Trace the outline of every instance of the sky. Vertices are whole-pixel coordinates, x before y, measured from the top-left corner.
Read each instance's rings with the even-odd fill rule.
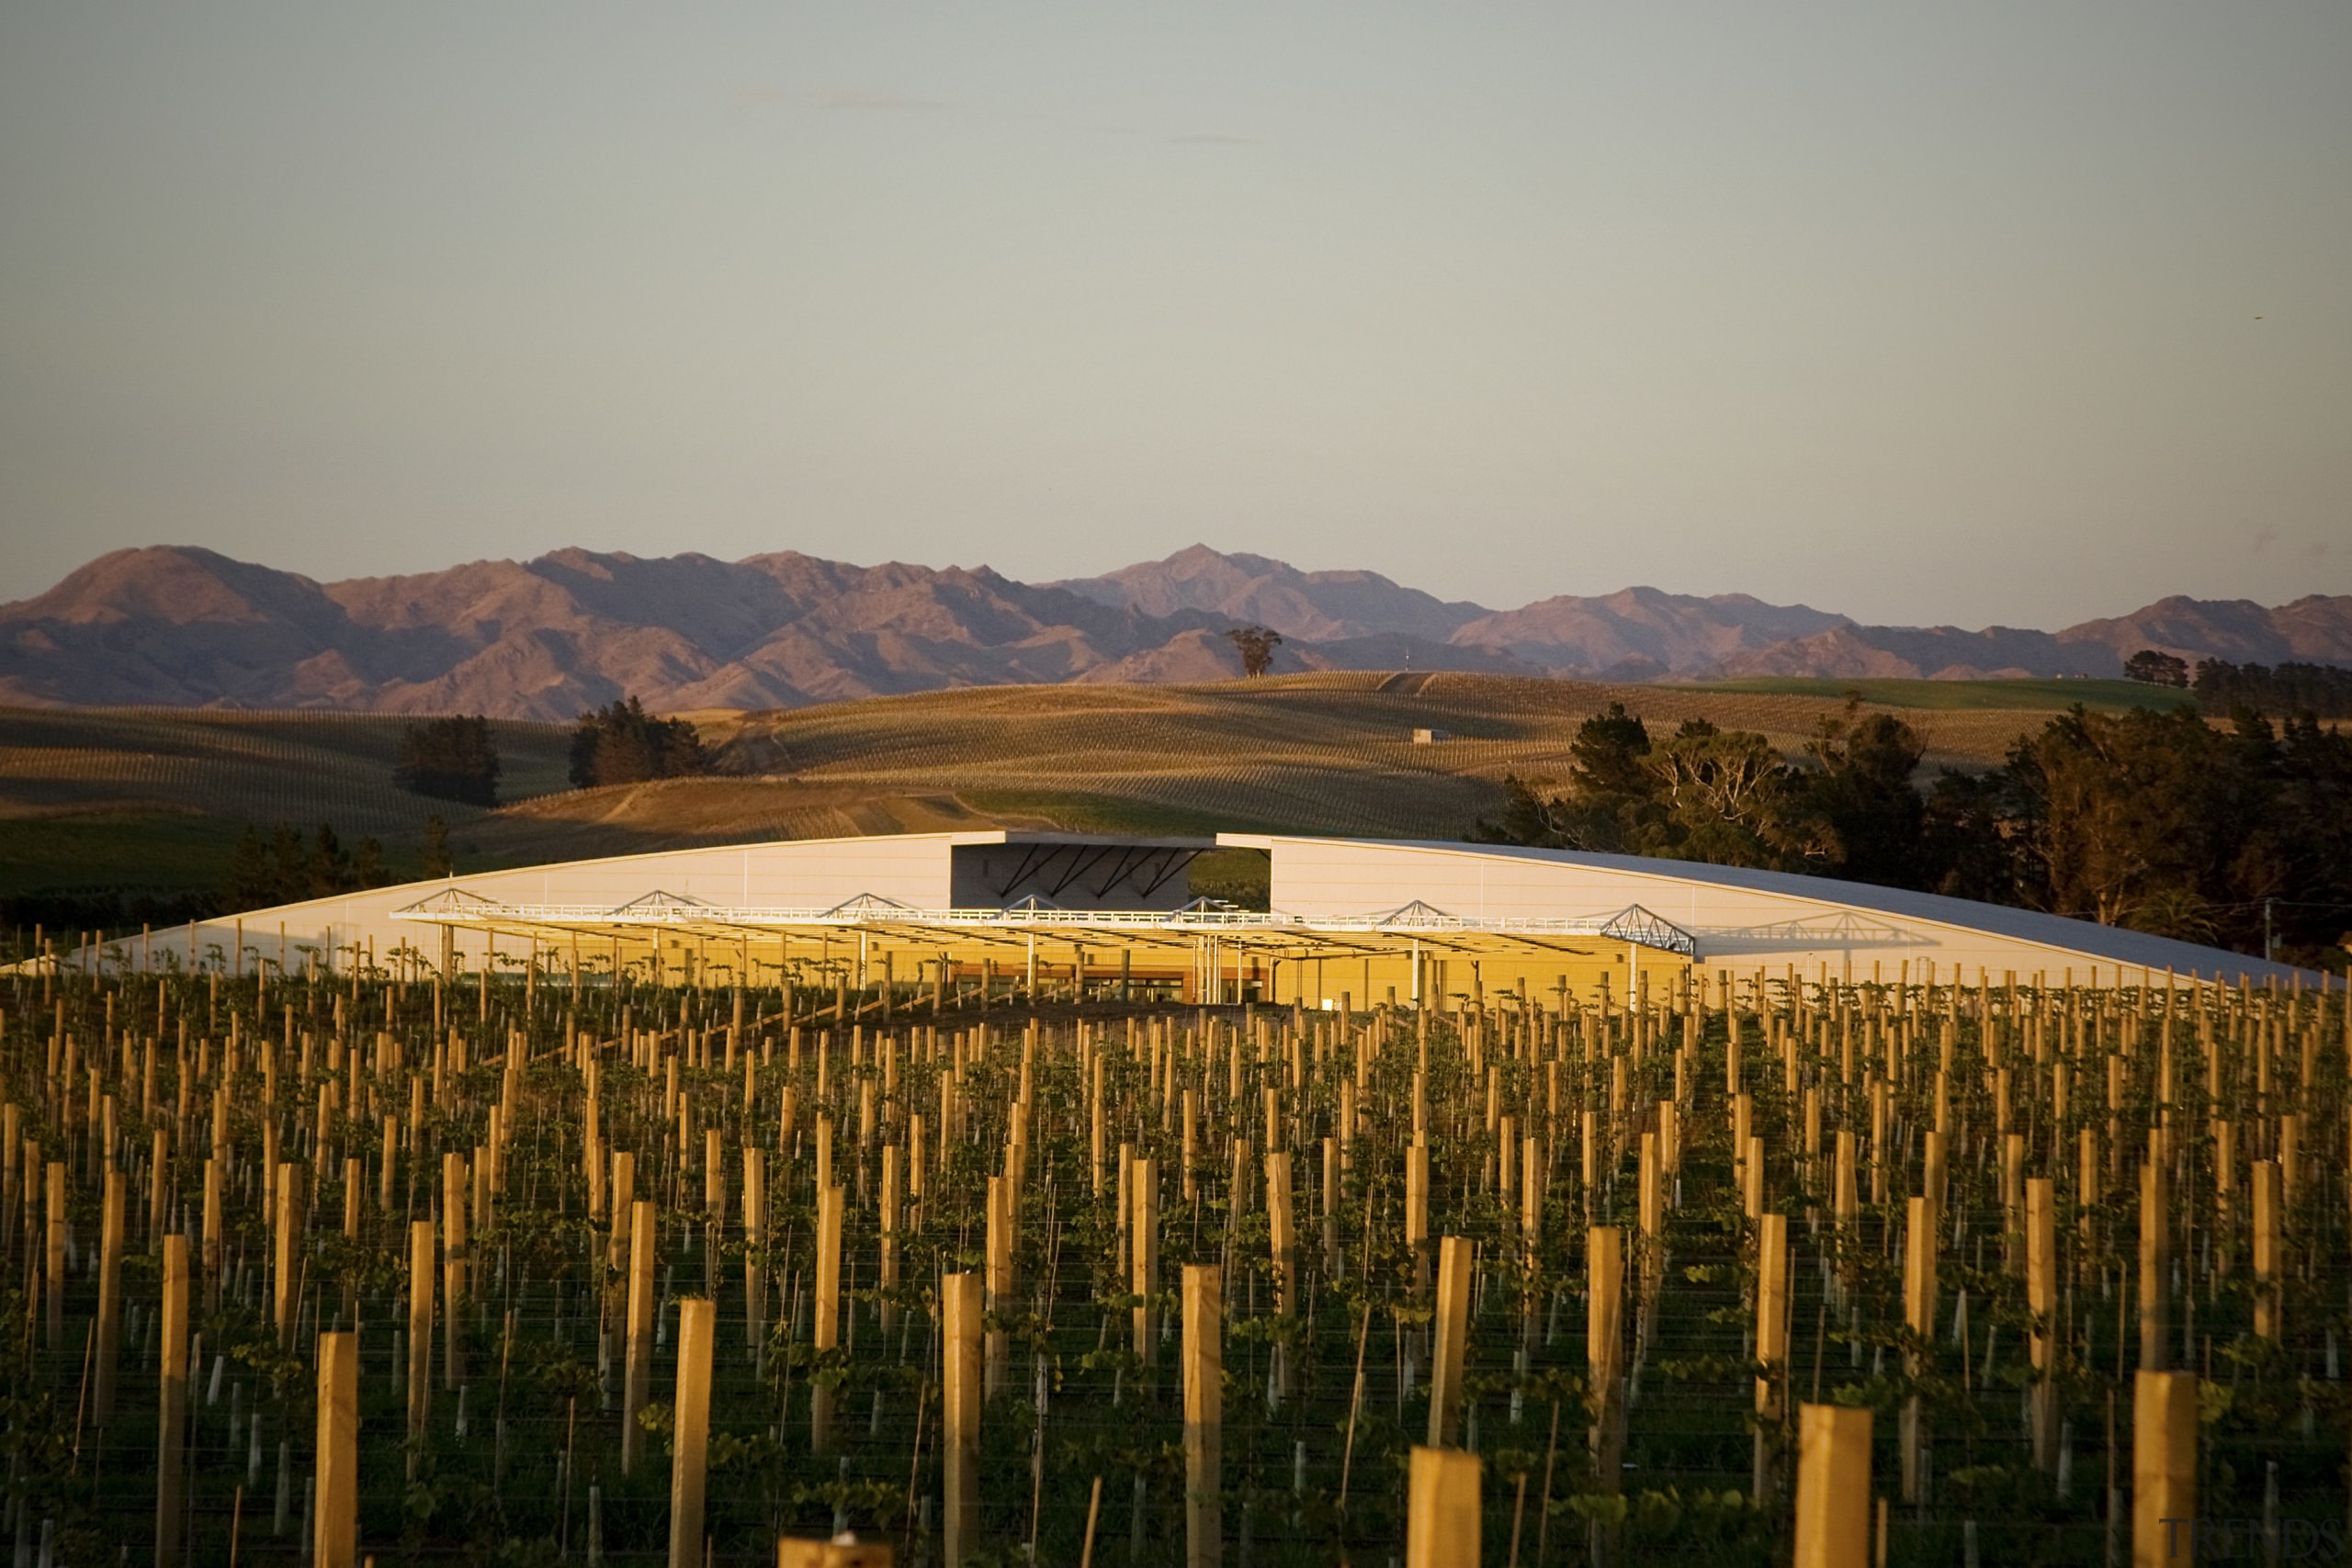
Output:
[[[176,4],[10,0],[0,32],[0,601],[28,597],[105,549],[190,543],[329,581],[564,547],[985,565],[1028,581],[1091,574],[1201,542],[1320,568],[1360,568],[1493,607],[1634,585],[1806,603],[1878,622],[2058,626],[2176,593],[2278,603],[2352,582],[2352,6],[2239,4],[1185,6]]]

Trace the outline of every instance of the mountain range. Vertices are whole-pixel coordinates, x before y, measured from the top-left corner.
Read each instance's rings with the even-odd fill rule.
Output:
[[[186,546],[120,550],[95,558],[37,597],[0,606],[0,703],[31,705],[157,705],[470,713],[560,721],[627,693],[662,711],[776,707],[970,684],[1216,681],[1241,672],[1226,630],[1258,624],[1282,633],[1274,670],[1459,670],[1626,681],[1787,675],[1834,677],[2114,676],[2143,647],[2195,660],[2352,664],[2352,596],[2311,596],[2282,606],[2171,597],[2123,616],[2059,629],[1871,626],[1833,613],[1732,594],[1699,597],[1639,587],[1600,597],[1557,596],[1506,611],[1433,596],[1366,570],[1302,571],[1276,559],[1198,547],[1100,576],[1029,585],[983,568],[861,567],[786,551],[728,562],[695,554],[653,558],[567,548],[527,561],[486,560],[423,574],[325,582]]]

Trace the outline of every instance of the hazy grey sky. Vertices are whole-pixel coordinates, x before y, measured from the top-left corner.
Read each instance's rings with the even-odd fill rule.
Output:
[[[8,0],[0,28],[0,600],[30,594],[103,548],[186,541],[331,579],[560,547],[983,563],[1024,579],[1092,572],[1201,541],[1317,566],[1358,566],[1495,606],[1631,584],[1802,600],[1871,619],[2055,626],[2177,592],[2266,600],[2352,591],[2352,5],[2169,5],[1123,6],[111,5]]]

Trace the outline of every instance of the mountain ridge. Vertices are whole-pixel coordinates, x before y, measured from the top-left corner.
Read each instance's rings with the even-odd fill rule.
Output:
[[[2311,595],[2281,606],[2171,596],[2132,612],[2059,629],[1876,626],[1806,605],[1776,605],[1747,594],[1680,595],[1641,585],[1598,596],[1556,595],[1508,610],[1442,599],[1367,570],[1302,570],[1270,558],[1197,546],[1094,577],[1025,584],[986,567],[859,566],[785,549],[729,562],[695,552],[659,558],[566,547],[528,560],[484,559],[414,574],[323,582],[198,547],[153,546],[96,557],[36,597],[0,606],[0,703],[39,706],[143,705],[450,712],[559,720],[626,694],[661,709],[771,708],[974,684],[1214,681],[1242,673],[1226,630],[1255,623],[1283,633],[1275,670],[1452,670],[1626,681],[1798,675],[1837,677],[2116,676],[2132,652],[2152,647],[2182,658],[2352,664],[2352,596]]]

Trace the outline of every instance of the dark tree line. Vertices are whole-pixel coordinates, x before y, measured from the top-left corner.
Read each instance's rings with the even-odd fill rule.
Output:
[[[485,716],[435,718],[408,725],[402,735],[394,777],[400,788],[423,795],[487,807],[496,806],[500,762],[493,735]]]
[[[386,886],[397,880],[386,863],[383,847],[374,837],[362,837],[354,847],[346,848],[330,824],[320,824],[312,835],[282,824],[266,836],[249,824],[232,853],[222,889],[225,907],[233,909],[265,907]]]
[[[632,696],[581,716],[571,739],[570,755],[570,777],[575,787],[589,787],[701,774],[710,772],[711,762],[692,723],[683,719],[664,719],[645,713],[639,699]]]
[[[2301,714],[2335,719],[2352,717],[2352,669],[2297,662],[2268,666],[2202,660],[2198,665],[2192,685],[2200,709],[2210,715],[2226,716],[2241,708],[2273,716]]]
[[[1661,739],[1619,704],[1579,727],[1565,786],[1552,791],[1510,777],[1500,821],[1478,824],[1474,839],[1808,873],[2024,907],[2255,953],[2270,941],[2278,958],[2341,969],[2352,920],[2352,739],[2304,715],[2279,726],[2246,708],[2218,727],[2188,709],[2096,714],[2076,707],[2016,743],[2002,766],[1979,775],[1943,770],[1924,791],[1913,782],[1924,750],[1916,732],[1895,716],[1849,710],[1821,725],[1799,764],[1785,763],[1762,736],[1690,720]]]

